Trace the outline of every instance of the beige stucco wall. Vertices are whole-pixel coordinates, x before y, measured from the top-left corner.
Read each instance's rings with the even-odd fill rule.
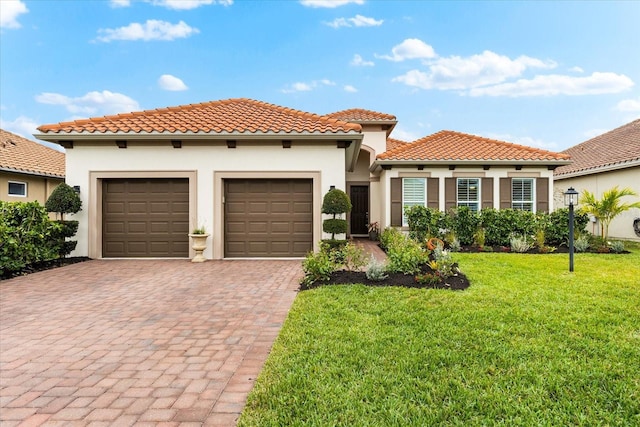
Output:
[[[32,175],[4,172],[0,172],[0,200],[5,201],[13,201],[26,202],[37,201],[43,205],[51,193],[60,183],[65,181],[62,179],[50,178]],[[27,197],[8,196],[8,181],[17,182],[23,182],[27,184]]]
[[[550,211],[553,210],[553,195],[552,188],[553,172],[546,167],[526,167],[519,171],[512,167],[504,167],[492,166],[489,170],[485,170],[481,167],[458,167],[454,170],[449,170],[448,167],[426,167],[421,172],[415,167],[408,167],[404,168],[394,167],[390,170],[383,170],[380,175],[381,183],[380,187],[383,193],[383,214],[381,215],[383,227],[388,227],[391,222],[391,207],[390,198],[391,178],[408,177],[412,177],[439,178],[439,209],[445,211],[445,182],[444,178],[463,177],[493,178],[493,204],[494,208],[498,209],[500,205],[500,178],[505,178],[510,177],[515,178],[519,177],[524,178],[546,178],[550,179],[549,204]]]
[[[73,217],[81,222],[77,235],[78,245],[73,255],[84,255],[97,258],[101,256],[101,247],[97,244],[101,233],[99,187],[100,176],[123,177],[159,177],[165,175],[189,177],[195,200],[191,200],[190,229],[203,224],[212,235],[209,239],[207,249],[204,254],[206,258],[221,258],[222,238],[220,213],[216,216],[222,196],[220,184],[226,173],[234,172],[234,177],[305,177],[314,179],[314,211],[318,212],[314,220],[314,243],[322,238],[320,206],[323,196],[333,184],[338,188],[345,190],[345,150],[336,148],[335,142],[294,142],[292,148],[283,149],[278,141],[263,143],[237,141],[237,148],[229,150],[223,142],[211,143],[183,141],[182,149],[174,149],[167,141],[159,144],[129,142],[126,149],[118,149],[113,142],[99,145],[77,142],[66,153],[67,184],[80,186],[83,210]]]
[[[564,207],[564,201],[563,192],[572,187],[581,194],[584,189],[594,193],[597,198],[600,198],[603,192],[612,188],[617,185],[621,188],[629,187],[638,194],[640,194],[640,166],[565,179],[557,179],[554,183],[554,195],[556,202],[556,207]],[[633,228],[633,220],[640,217],[640,209],[635,208],[622,213],[612,221],[609,230],[609,236],[613,238],[633,240],[640,241],[640,237],[635,234]],[[600,225],[596,221],[587,226],[587,230],[597,235],[600,235]],[[626,197],[622,200],[626,202],[640,201],[639,197]]]

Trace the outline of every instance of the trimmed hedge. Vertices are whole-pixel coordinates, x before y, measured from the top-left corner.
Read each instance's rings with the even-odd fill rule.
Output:
[[[541,213],[535,214],[531,212],[511,209],[505,209],[499,210],[491,208],[475,212],[466,207],[454,208],[445,213],[434,209],[421,206],[413,206],[405,210],[410,230],[410,236],[419,242],[423,242],[430,237],[437,237],[445,240],[453,234],[462,245],[472,245],[474,241],[474,235],[480,228],[484,229],[486,246],[509,246],[512,235],[525,236],[533,236],[540,228],[545,232],[545,244],[556,246],[567,245],[569,233],[568,226],[568,209],[559,209],[551,213]],[[588,222],[588,215],[575,211],[575,229],[577,233],[585,229]]]

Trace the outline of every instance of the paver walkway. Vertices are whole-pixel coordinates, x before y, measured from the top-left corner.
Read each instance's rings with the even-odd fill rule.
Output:
[[[234,426],[237,419],[295,297],[301,270],[299,261],[211,261],[196,265],[183,260],[95,260],[0,282],[0,422],[2,426],[35,425],[179,425]]]

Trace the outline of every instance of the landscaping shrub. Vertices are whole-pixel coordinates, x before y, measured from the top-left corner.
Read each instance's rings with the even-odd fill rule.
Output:
[[[45,207],[48,212],[54,212],[58,214],[60,219],[58,222],[60,226],[59,232],[55,236],[58,242],[58,255],[62,258],[71,253],[77,244],[77,241],[68,241],[67,238],[71,238],[76,234],[78,227],[78,221],[64,221],[64,214],[72,213],[76,213],[81,210],[82,203],[78,194],[74,189],[65,183],[63,183],[56,187],[45,203]]]
[[[388,276],[386,273],[386,267],[384,263],[377,260],[373,254],[371,254],[365,273],[367,279],[377,281],[381,281],[387,278]]]
[[[617,253],[621,253],[625,250],[625,246],[623,241],[611,241],[613,242],[609,242],[609,247],[611,250],[611,252]]]
[[[568,244],[569,234],[569,208],[561,208],[547,215],[548,219],[546,226],[547,244],[558,246]],[[579,210],[574,212],[574,232],[576,235],[582,232],[586,227],[589,222],[589,215]]]
[[[510,242],[510,247],[513,252],[524,253],[531,249],[533,245],[526,236],[522,236],[512,235]]]
[[[310,285],[317,281],[327,281],[330,279],[330,275],[334,272],[336,268],[335,264],[331,259],[327,250],[320,250],[318,253],[310,252],[303,261],[302,265],[304,276],[302,280],[302,284]]]
[[[352,242],[348,242],[347,244],[342,247],[342,258],[343,262],[342,264],[347,271],[355,271],[359,270],[367,264],[366,253],[362,247],[358,246]]]
[[[406,236],[400,234],[400,238],[395,238],[387,249],[388,264],[387,265],[387,271],[391,273],[400,273],[413,275],[420,271],[422,265],[426,263],[428,259],[427,254],[417,242]]]
[[[576,252],[586,252],[589,248],[591,244],[589,235],[583,233],[583,234],[578,235],[578,237],[574,239],[574,248]]]
[[[474,237],[479,225],[479,216],[467,207],[461,207],[450,210],[449,214],[451,217],[451,226],[462,245],[470,245],[474,242]]]
[[[338,189],[332,188],[325,195],[323,199],[322,213],[333,215],[331,219],[324,220],[323,225],[323,231],[333,234],[332,235],[331,239],[335,239],[335,234],[342,234],[347,232],[347,221],[341,218],[337,218],[337,215],[341,215],[351,211],[352,207],[349,197],[344,191]]]
[[[19,271],[29,264],[58,258],[59,243],[56,237],[60,232],[62,226],[49,219],[46,209],[37,202],[10,202],[0,201],[0,276],[8,272]]]
[[[444,238],[444,233],[451,229],[451,223],[450,218],[447,214],[436,209],[430,208],[423,206],[416,205],[405,208],[405,212],[410,230],[410,237],[419,242],[423,242],[432,237]]]
[[[380,245],[382,249],[386,251],[396,242],[404,238],[404,236],[402,232],[396,228],[390,227],[386,227],[383,231],[380,236]]]

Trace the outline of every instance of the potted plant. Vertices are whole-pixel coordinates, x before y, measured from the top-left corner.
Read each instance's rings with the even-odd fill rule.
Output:
[[[369,223],[368,230],[370,240],[375,241],[377,241],[379,237],[379,226],[378,222]]]
[[[203,256],[203,252],[206,248],[206,242],[209,236],[209,235],[206,231],[204,226],[201,226],[194,229],[188,236],[192,238],[192,247],[196,253],[191,262],[203,262],[207,259]]]

